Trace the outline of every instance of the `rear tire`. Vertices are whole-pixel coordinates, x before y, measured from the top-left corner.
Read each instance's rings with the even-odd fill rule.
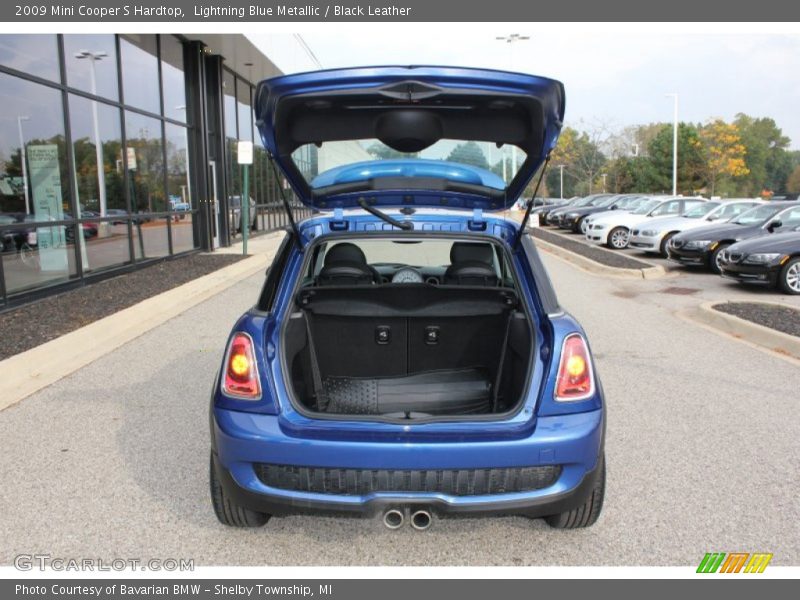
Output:
[[[224,491],[217,477],[218,459],[212,450],[210,458],[210,470],[209,474],[211,498],[214,511],[218,519],[222,524],[234,527],[261,527],[270,519],[271,515],[250,510],[235,503]]]
[[[796,257],[787,262],[781,270],[779,277],[779,286],[782,291],[787,294],[796,295],[800,294],[800,257]]]
[[[711,255],[709,262],[709,267],[712,273],[719,275],[721,271],[719,263],[719,259],[721,252],[727,248],[731,244],[719,244],[714,250]]]
[[[606,476],[605,461],[604,454],[601,454],[598,461],[598,465],[599,473],[593,489],[587,500],[580,506],[570,511],[545,517],[546,522],[553,528],[562,529],[572,529],[589,527],[596,522],[601,512],[604,500]]]
[[[616,250],[621,250],[627,247],[629,239],[630,233],[626,227],[618,226],[611,230],[608,235],[607,247]]]

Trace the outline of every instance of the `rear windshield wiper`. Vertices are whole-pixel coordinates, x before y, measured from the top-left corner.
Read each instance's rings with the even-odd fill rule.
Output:
[[[391,224],[393,226],[407,231],[413,229],[413,224],[409,221],[400,221],[369,205],[365,199],[361,198],[358,201],[359,206],[366,211],[387,223]]]

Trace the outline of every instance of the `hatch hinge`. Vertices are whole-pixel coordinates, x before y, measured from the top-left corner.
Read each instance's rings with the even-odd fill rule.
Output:
[[[300,232],[293,215],[292,210],[283,185],[283,179],[278,172],[273,154],[269,152],[269,160],[279,191],[284,209],[293,232],[299,249],[302,253],[306,241]]]
[[[512,246],[512,249],[515,253],[525,232],[536,197],[546,171],[551,155],[552,154],[548,153],[543,164],[535,187],[532,195],[528,203],[515,240]]]

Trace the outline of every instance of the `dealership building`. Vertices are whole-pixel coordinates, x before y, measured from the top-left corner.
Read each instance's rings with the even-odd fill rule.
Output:
[[[286,194],[297,219],[308,214],[273,170],[255,127],[252,102],[257,81],[282,73],[272,61],[243,35],[1,35],[0,40],[0,239],[3,245],[0,266],[0,309],[177,255],[229,245],[241,237],[242,169],[236,159],[236,142],[251,139],[255,145],[249,180],[252,236],[286,227],[287,219],[280,193]],[[290,35],[274,41],[276,52],[303,54],[302,41]],[[315,172],[318,158],[313,151],[294,160],[306,161],[306,171]],[[300,68],[314,68],[314,64],[300,64]]]

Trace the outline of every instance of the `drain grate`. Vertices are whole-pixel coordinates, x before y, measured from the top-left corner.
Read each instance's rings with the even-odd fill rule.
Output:
[[[678,295],[688,295],[695,294],[701,290],[695,288],[677,287],[668,287],[661,290],[661,293],[667,294]]]

